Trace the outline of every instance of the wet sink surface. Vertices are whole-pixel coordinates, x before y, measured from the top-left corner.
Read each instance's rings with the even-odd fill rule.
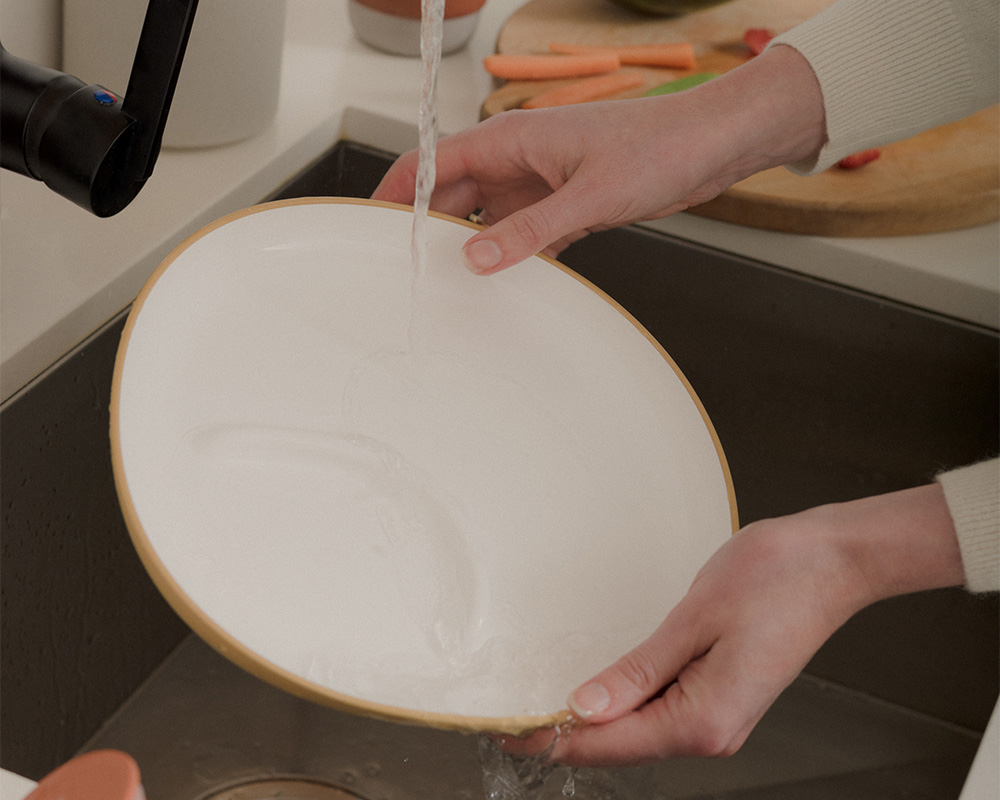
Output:
[[[187,630],[156,593],[132,550],[113,495],[107,439],[111,371],[123,318],[118,318],[0,410],[3,516],[0,591],[0,766],[36,780],[83,748],[120,747],[138,758],[150,800],[258,800],[260,794],[220,794],[249,781],[294,779],[376,800],[484,797],[476,738],[365,719],[308,704],[262,683],[222,659]],[[925,482],[939,469],[974,461],[998,450],[998,334],[646,231],[628,229],[595,235],[567,250],[562,260],[620,301],[662,343],[694,386],[717,429],[732,471],[742,522]],[[722,761],[677,761],[651,768],[579,774],[577,798],[956,798],[997,694],[1000,653],[997,597],[972,599],[958,590],[925,593],[878,604],[850,621],[821,651],[765,718],[739,755]],[[278,196],[318,195],[369,196],[392,156],[343,142]],[[565,773],[553,775],[542,797],[561,797]]]
[[[113,747],[128,750],[140,763],[147,795],[158,800],[207,800],[222,789],[274,778],[308,779],[373,800],[477,800],[485,796],[477,737],[377,721],[339,712],[291,697],[233,666],[192,634],[86,748]],[[957,795],[976,748],[977,736],[810,678],[801,678],[786,692],[737,755],[725,760],[681,760],[643,768],[616,770],[579,770],[574,778],[578,800],[652,800],[680,798],[772,797],[777,798],[941,798]],[[540,798],[562,798],[569,770],[559,769],[548,778]],[[311,796],[291,793],[279,796],[287,800],[312,800]],[[520,800],[502,795],[494,800]]]

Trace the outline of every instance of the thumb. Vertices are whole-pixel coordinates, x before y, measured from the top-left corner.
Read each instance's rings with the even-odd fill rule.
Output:
[[[585,233],[585,225],[581,224],[579,206],[575,211],[571,193],[560,190],[532,205],[515,211],[469,239],[463,247],[463,255],[467,268],[478,274],[488,275],[514,265],[557,243],[563,245]]]
[[[580,719],[588,722],[603,723],[616,719],[635,709],[662,691],[666,686],[674,681],[685,666],[700,655],[696,640],[673,623],[670,615],[654,634],[605,670],[573,691],[567,700],[570,710]]]

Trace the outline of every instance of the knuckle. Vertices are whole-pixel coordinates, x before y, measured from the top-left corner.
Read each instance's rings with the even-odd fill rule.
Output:
[[[505,138],[518,136],[524,120],[525,111],[521,109],[509,109],[493,115],[480,122],[476,129],[480,131],[490,131],[487,137],[488,141],[495,141],[497,136]]]
[[[689,744],[690,754],[697,757],[710,758],[719,758],[731,755],[736,751],[731,745],[731,740],[724,732],[707,727],[693,734]]]
[[[658,671],[652,660],[641,649],[629,653],[620,659],[617,666],[621,677],[639,693],[645,697],[660,689]]]
[[[546,239],[547,227],[540,214],[514,213],[508,219],[514,237],[534,251],[539,250],[548,243]]]
[[[691,731],[688,747],[692,755],[708,758],[722,758],[734,755],[741,747],[746,737],[741,735],[729,719],[716,715],[707,715],[696,728]]]

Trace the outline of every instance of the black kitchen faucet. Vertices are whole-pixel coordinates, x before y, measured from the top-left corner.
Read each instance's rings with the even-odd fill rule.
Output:
[[[197,0],[150,0],[124,98],[100,85],[87,85],[78,78],[10,54],[0,44],[0,166],[44,182],[51,189],[98,216],[109,217],[124,209],[137,195],[153,171],[197,5]]]

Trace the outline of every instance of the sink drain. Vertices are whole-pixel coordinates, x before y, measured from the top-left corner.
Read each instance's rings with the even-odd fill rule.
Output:
[[[249,782],[208,795],[202,800],[365,800],[361,796],[326,784],[297,779],[272,779]]]

